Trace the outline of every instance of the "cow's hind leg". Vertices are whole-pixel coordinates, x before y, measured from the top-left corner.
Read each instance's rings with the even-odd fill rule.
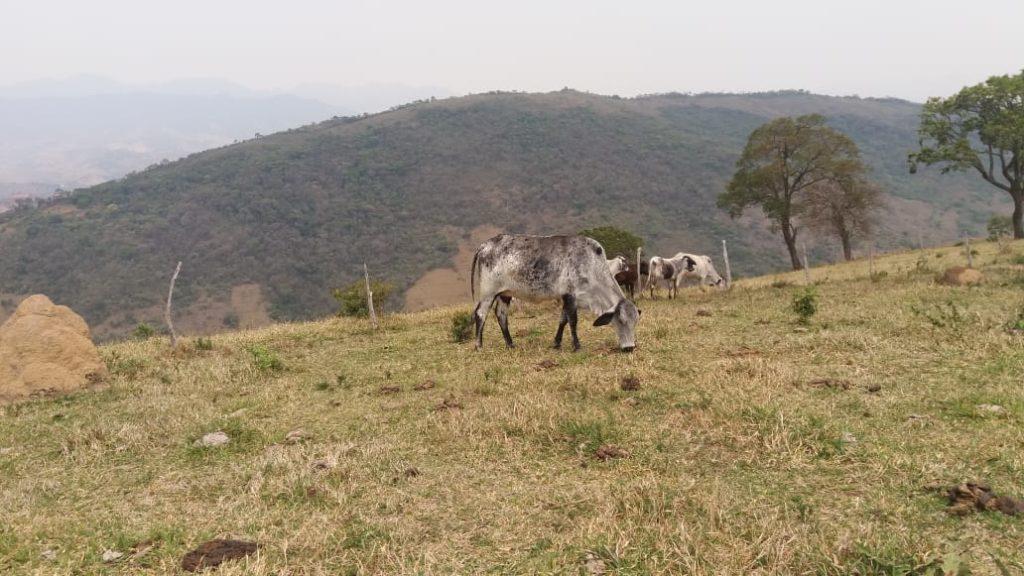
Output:
[[[575,297],[571,295],[565,295],[563,298],[563,308],[568,310],[568,319],[572,340],[574,352],[580,350],[580,342],[577,333],[578,311]]]
[[[570,319],[568,302],[572,299],[572,295],[564,295],[562,299],[563,305],[560,321],[556,333],[554,341],[553,348],[560,349],[562,341],[564,330]]]
[[[493,305],[496,298],[495,295],[486,294],[478,302],[474,310],[475,335],[477,341],[476,348],[481,350],[483,343],[483,335],[486,318],[490,309]]]
[[[495,314],[507,347],[511,349],[515,347],[508,326],[508,312],[511,301],[511,296],[499,295],[495,309]]]

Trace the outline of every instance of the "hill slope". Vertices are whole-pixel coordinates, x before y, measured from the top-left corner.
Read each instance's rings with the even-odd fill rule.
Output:
[[[159,318],[159,304],[175,261],[185,261],[178,297],[184,330],[208,330],[268,316],[278,319],[312,318],[331,311],[330,288],[356,279],[365,260],[375,275],[389,278],[402,290],[429,270],[447,267],[475,227],[542,233],[574,231],[586,226],[612,224],[633,229],[648,238],[653,253],[681,250],[718,253],[721,239],[728,239],[738,276],[766,272],[783,266],[781,245],[756,214],[737,224],[714,206],[749,131],[775,115],[820,112],[857,141],[893,201],[879,236],[883,246],[916,244],[919,229],[927,242],[956,238],[961,228],[978,230],[1001,198],[974,179],[928,173],[912,177],[906,173],[905,154],[914,144],[918,106],[904,101],[822,97],[803,93],[687,96],[671,95],[624,99],[564,91],[550,94],[491,94],[420,103],[371,117],[340,119],[206,152],[61,198],[34,210],[0,216],[0,294],[43,292],[81,312],[103,336],[122,334],[139,320]],[[235,305],[239,289],[250,295],[246,310]],[[834,254],[833,246],[817,246],[818,257]]]
[[[732,292],[686,290],[678,301],[643,301],[636,353],[615,353],[613,330],[582,324],[582,352],[549,350],[558,312],[553,306],[538,306],[510,318],[520,348],[506,352],[491,321],[482,352],[447,341],[452,308],[390,317],[376,333],[363,321],[339,319],[216,336],[208,350],[189,342],[172,354],[164,338],[100,347],[113,375],[106,390],[0,408],[0,505],[6,521],[0,533],[0,572],[23,574],[175,574],[183,553],[212,536],[254,539],[262,546],[259,558],[225,567],[218,574],[594,574],[599,561],[608,574],[926,574],[923,566],[958,561],[978,574],[998,574],[997,560],[1016,570],[1024,565],[1024,523],[993,511],[953,517],[937,487],[980,479],[1002,494],[1021,498],[1023,338],[1004,331],[1022,300],[1024,241],[1008,255],[982,243],[975,261],[989,281],[977,289],[936,286],[934,272],[964,260],[956,247],[878,259],[873,281],[864,262],[813,270],[820,310],[808,326],[797,326],[789,306],[802,274],[740,282]],[[222,448],[198,448],[193,441],[219,429],[231,438]],[[102,563],[107,548],[126,554],[119,564]],[[639,390],[623,391],[619,382],[628,375],[638,379]],[[609,444],[620,457],[596,457]]]

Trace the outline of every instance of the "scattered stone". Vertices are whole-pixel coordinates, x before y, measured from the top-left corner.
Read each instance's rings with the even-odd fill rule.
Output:
[[[379,388],[379,392],[384,395],[395,394],[401,392],[401,387],[396,385],[386,385]]]
[[[55,305],[44,295],[35,295],[26,298],[0,328],[0,404],[29,398],[35,395],[48,395],[63,394],[92,386],[103,381],[107,374],[106,367],[91,339],[89,328],[85,321],[68,307]]]
[[[557,367],[560,365],[556,361],[549,359],[545,359],[536,365],[536,370],[549,370]]]
[[[146,540],[133,544],[131,548],[131,552],[133,560],[140,559],[159,546],[159,541],[151,540]]]
[[[1003,414],[1007,411],[1005,408],[999,405],[991,404],[980,404],[975,407],[980,412],[987,413],[995,415]]]
[[[57,552],[51,549],[47,549],[40,552],[40,557],[44,560],[52,562],[57,560]]]
[[[866,387],[867,392],[872,393],[877,393],[881,391],[882,387],[881,385],[877,384],[873,384]]]
[[[117,561],[121,559],[124,555],[122,552],[114,550],[107,549],[102,554],[101,558],[104,563],[112,563]]]
[[[301,429],[297,429],[288,432],[284,439],[285,443],[292,444],[297,444],[302,442],[312,437]]]
[[[634,407],[638,405],[640,401],[635,397],[631,396],[624,399],[623,403],[629,406]]]
[[[429,379],[415,385],[414,384],[413,390],[420,391],[432,389],[436,387],[436,383],[432,380]]]
[[[696,312],[696,316],[701,317],[708,317],[712,316],[712,312],[708,310],[704,309],[698,309]]]
[[[998,511],[1009,516],[1024,515],[1024,501],[1013,497],[996,495],[989,486],[976,483],[962,483],[947,490],[946,494],[949,506],[948,513],[961,516],[978,511]]]
[[[441,403],[434,407],[434,411],[456,410],[463,408],[462,404],[450,398],[445,398]]]
[[[636,376],[630,375],[625,377],[621,381],[620,386],[622,390],[627,391],[636,391],[641,388],[640,381]]]
[[[607,444],[608,445],[603,445],[596,450],[595,455],[599,460],[604,461],[617,458],[623,458],[628,456],[628,452],[615,445]]]
[[[224,445],[230,442],[230,438],[224,431],[215,431],[204,435],[199,439],[194,442],[194,445],[200,447],[215,447]]]
[[[586,556],[585,567],[589,576],[601,576],[605,574],[606,568],[604,561],[597,557],[593,554],[588,552]]]
[[[979,285],[984,279],[983,274],[978,270],[961,266],[955,266],[946,270],[936,281],[940,284],[951,286],[964,286]]]
[[[189,572],[196,572],[217,566],[226,561],[245,557],[257,552],[258,546],[255,542],[225,539],[216,539],[205,542],[183,556],[181,564],[182,569]]]
[[[853,386],[850,382],[845,380],[828,378],[823,378],[810,381],[808,385],[815,388],[826,388],[834,390],[848,390]]]
[[[858,442],[857,438],[852,433],[848,431],[844,431],[841,435],[841,441],[846,444],[853,444]]]

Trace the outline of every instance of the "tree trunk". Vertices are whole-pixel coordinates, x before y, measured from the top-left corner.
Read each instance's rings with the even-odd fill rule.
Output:
[[[1012,218],[1014,231],[1014,239],[1020,239],[1024,238],[1024,190],[1019,190],[1015,193],[1011,194],[1014,202],[1014,209]]]
[[[782,232],[791,260],[793,270],[799,270],[803,267],[797,251],[796,238],[797,234],[788,220],[783,220],[781,223]]]
[[[844,260],[847,261],[851,261],[853,258],[851,236],[849,231],[845,230],[841,230],[839,234],[842,245]]]

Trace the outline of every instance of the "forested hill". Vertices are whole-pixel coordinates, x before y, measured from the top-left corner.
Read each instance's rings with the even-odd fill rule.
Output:
[[[429,270],[449,265],[467,231],[485,224],[509,231],[556,233],[609,224],[628,228],[647,238],[652,253],[686,251],[718,253],[721,239],[727,239],[738,276],[783,269],[782,245],[756,212],[735,223],[715,207],[715,197],[723,188],[749,132],[772,116],[818,112],[857,141],[880,183],[892,197],[878,239],[880,247],[953,239],[964,229],[979,231],[993,211],[1002,209],[1001,197],[972,177],[906,172],[906,154],[916,143],[918,105],[900,100],[823,97],[800,92],[747,95],[662,95],[624,99],[565,91],[545,94],[498,93],[416,103],[374,116],[338,119],[204,152],[0,217],[0,298],[41,292],[81,312],[103,338],[126,333],[135,322],[159,318],[159,305],[176,261],[185,262],[175,298],[185,326],[209,329],[257,320],[264,311],[277,320],[316,317],[332,311],[331,288],[357,279],[363,264],[403,289]],[[832,257],[836,247],[822,241],[809,243],[818,257]]]

